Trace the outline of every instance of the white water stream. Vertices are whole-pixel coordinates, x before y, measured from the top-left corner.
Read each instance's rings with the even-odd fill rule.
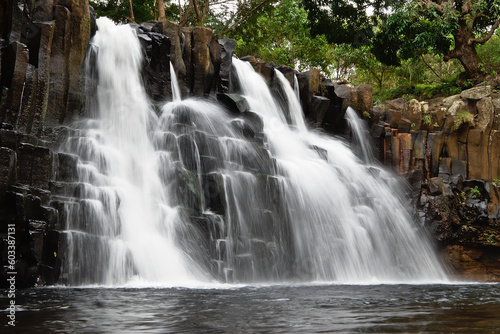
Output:
[[[99,30],[93,41],[97,49],[98,93],[94,120],[80,123],[66,141],[63,150],[78,156],[79,185],[78,199],[67,207],[68,256],[62,273],[67,284],[122,284],[134,280],[171,285],[185,285],[189,282],[211,279],[228,282],[332,281],[346,283],[383,282],[438,282],[446,280],[446,275],[432,246],[419,226],[412,220],[398,191],[390,187],[392,176],[382,169],[364,165],[342,141],[308,131],[295,93],[281,73],[276,74],[285,93],[293,126],[287,124],[282,107],[276,102],[262,77],[255,73],[249,64],[235,59],[233,63],[243,93],[250,106],[250,111],[234,117],[218,104],[196,100],[181,101],[176,79],[172,74],[173,102],[166,104],[157,117],[146,96],[140,76],[142,58],[140,46],[134,31],[128,26],[116,26],[108,19],[98,19]],[[263,134],[258,128],[263,121]]]

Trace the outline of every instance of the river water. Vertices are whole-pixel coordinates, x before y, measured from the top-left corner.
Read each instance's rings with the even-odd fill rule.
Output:
[[[36,288],[19,291],[16,299],[19,309],[16,314],[16,328],[4,326],[0,332],[6,333],[221,333],[500,333],[500,284],[448,284],[443,285],[318,285],[242,286],[220,285],[215,287],[193,288],[106,288],[102,287],[64,288]],[[4,294],[1,304],[6,305],[7,300]]]

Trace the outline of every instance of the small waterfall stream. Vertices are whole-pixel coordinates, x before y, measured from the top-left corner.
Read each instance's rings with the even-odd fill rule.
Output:
[[[405,207],[404,198],[388,186],[392,175],[381,168],[364,165],[342,141],[309,131],[306,126],[296,94],[281,73],[277,72],[278,83],[286,95],[288,110],[275,100],[263,78],[252,70],[250,64],[234,59],[233,65],[241,92],[251,108],[235,116],[219,104],[195,99],[182,100],[171,68],[174,101],[166,104],[156,114],[147,98],[140,79],[141,51],[133,30],[128,26],[116,26],[107,19],[98,19],[99,30],[93,42],[97,49],[97,99],[93,119],[76,123],[61,150],[78,156],[78,198],[67,207],[68,253],[62,276],[66,284],[123,284],[135,280],[172,285],[186,285],[193,281],[256,282],[336,281],[345,283],[446,281],[446,275],[432,246]],[[285,114],[289,115],[292,124],[288,124]]]
[[[365,163],[372,163],[375,161],[372,148],[370,146],[370,140],[369,131],[362,119],[358,116],[353,108],[348,107],[346,111],[346,118],[352,131],[354,136],[353,140],[356,146],[357,144],[361,151],[361,157]]]

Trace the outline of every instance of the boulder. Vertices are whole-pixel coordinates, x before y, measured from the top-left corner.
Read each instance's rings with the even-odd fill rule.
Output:
[[[1,23],[6,22],[11,24],[12,26],[3,28],[3,38],[12,42],[21,42],[22,34],[26,32],[28,27],[26,22],[30,22],[28,6],[24,1],[15,0],[15,1],[4,0],[1,5],[6,4],[4,8],[6,12],[4,15],[7,19]],[[4,26],[4,24],[0,24],[0,26]]]
[[[409,119],[411,123],[411,129],[417,131],[419,130],[422,122],[422,107],[419,101],[415,99],[411,99],[408,104],[408,107],[403,114],[405,118]]]
[[[388,109],[392,109],[404,111],[406,103],[404,99],[402,98],[397,98],[399,99],[390,100],[385,102],[386,105]]]
[[[459,94],[451,96],[450,96],[444,99],[443,98],[442,104],[445,106],[443,107],[449,108],[456,102],[461,100],[461,95]]]
[[[443,186],[443,180],[439,177],[433,177],[428,180],[428,184],[429,190],[431,195],[435,196],[436,195],[440,195],[442,194]]]
[[[467,109],[467,105],[464,101],[460,99],[453,102],[451,106],[448,108],[447,115],[455,116],[459,111],[463,111],[461,110]]]
[[[445,248],[445,255],[448,259],[450,264],[464,276],[476,281],[497,281],[500,277],[500,267],[498,264],[500,261],[500,256],[494,252],[491,252],[491,255],[485,254],[484,250],[480,248],[468,247],[461,245],[450,245]]]
[[[352,95],[351,99],[353,108],[354,108],[361,112],[371,112],[373,108],[373,86],[365,84],[355,87],[352,91]]]
[[[403,114],[401,110],[389,109],[386,113],[386,122],[389,123],[391,128],[397,128],[399,123],[401,120],[403,116]]]
[[[478,101],[476,105],[478,113],[478,120],[476,126],[479,130],[485,131],[490,128],[493,124],[494,114],[494,110],[492,101],[491,97],[487,97]]]
[[[13,5],[14,1],[10,0],[1,0],[0,2],[0,42],[2,42],[1,40],[8,40],[10,35],[12,20],[12,15]]]
[[[247,100],[242,96],[238,94],[232,94],[224,93],[222,94],[217,94],[217,100],[224,105],[231,111],[237,113],[242,113],[248,110],[249,106]]]
[[[460,96],[462,99],[479,100],[490,96],[492,91],[491,86],[477,86],[470,89],[461,92]]]

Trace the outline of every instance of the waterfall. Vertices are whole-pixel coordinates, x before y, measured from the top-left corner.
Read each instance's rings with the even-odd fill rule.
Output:
[[[171,82],[172,100],[175,101],[181,101],[181,95],[179,85],[177,79],[177,78],[173,64],[170,61],[170,68]]]
[[[388,185],[394,177],[384,169],[362,164],[345,142],[307,130],[296,94],[281,73],[277,73],[278,82],[287,101],[284,105],[277,102],[264,80],[248,63],[233,59],[233,69],[239,83],[232,93],[243,95],[250,109],[236,114],[211,101],[195,99],[181,100],[177,89],[175,75],[171,68],[173,98],[156,113],[147,98],[140,77],[142,54],[134,31],[128,26],[117,26],[102,17],[98,22],[99,29],[93,41],[96,52],[97,102],[91,105],[93,119],[74,123],[61,149],[78,157],[79,182],[75,186],[74,201],[66,204],[68,250],[62,276],[65,284],[124,284],[134,280],[171,285],[185,285],[189,282],[290,282],[331,281],[349,283],[374,282],[444,281],[447,277],[427,237],[411,218],[402,196]]]
[[[374,162],[373,152],[370,144],[371,138],[369,134],[369,130],[360,117],[359,117],[354,109],[349,106],[346,111],[346,116],[345,116],[354,135],[354,143],[360,146],[361,154],[364,162],[369,163]]]
[[[288,107],[292,125],[296,126],[299,132],[303,132],[306,131],[306,127],[301,105],[300,104],[300,100],[298,96],[294,91],[285,77],[281,72],[275,70],[278,81],[284,92],[286,100],[288,103],[287,107]],[[298,88],[298,82],[296,86]],[[296,79],[296,76],[293,77]]]
[[[374,280],[391,281],[410,281],[445,280],[446,276],[437,256],[425,235],[416,225],[405,207],[403,198],[396,189],[391,189],[388,184],[391,177],[385,170],[359,164],[353,153],[341,141],[311,132],[296,133],[286,126],[284,119],[276,116],[276,105],[260,90],[266,86],[264,79],[253,71],[250,65],[234,59],[233,63],[243,91],[251,109],[262,116],[264,123],[264,131],[269,143],[271,154],[275,158],[280,182],[282,213],[291,229],[294,267],[302,271],[307,278],[315,280],[333,280],[343,282],[357,282]]]
[[[90,112],[97,118],[83,123],[67,138],[63,150],[78,155],[78,168],[79,180],[78,187],[79,199],[67,208],[68,260],[63,273],[69,284],[123,284],[135,277],[152,282],[168,282],[174,284],[184,282],[192,277],[186,254],[176,245],[176,238],[182,231],[183,219],[179,210],[170,204],[170,198],[161,176],[172,163],[168,152],[156,150],[150,137],[157,129],[158,119],[150,107],[140,76],[142,61],[142,51],[135,33],[129,26],[117,26],[105,17],[98,20],[99,29],[93,41],[97,49],[97,64],[98,78],[96,110]]]
[[[297,101],[300,101],[300,91],[299,84],[298,80],[297,75],[294,75],[294,81],[293,90],[296,97]]]

